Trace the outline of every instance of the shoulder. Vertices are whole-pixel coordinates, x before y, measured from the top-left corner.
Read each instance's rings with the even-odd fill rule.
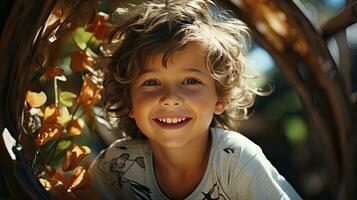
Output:
[[[148,144],[146,140],[142,140],[124,139],[120,139],[115,141],[106,149],[109,150],[115,150],[113,149],[119,150],[117,149],[126,150],[134,150],[141,149]]]
[[[119,139],[112,143],[109,147],[105,149],[99,154],[98,159],[99,157],[103,158],[107,158],[107,159],[118,156],[120,154],[124,153],[128,153],[136,155],[138,154],[142,154],[145,149],[147,146],[147,142],[144,140],[139,140],[123,139]]]
[[[219,164],[218,168],[221,168],[220,176],[223,180],[225,176],[229,180],[227,183],[228,193],[235,199],[250,199],[253,197],[257,197],[254,199],[280,199],[283,197],[288,197],[285,199],[301,199],[288,182],[278,172],[265,156],[260,147],[246,137],[236,132],[215,128],[211,133],[216,134],[217,144],[217,149],[216,156]]]
[[[96,158],[91,164],[89,168],[89,172],[91,176],[101,176],[107,179],[113,175],[118,172],[120,176],[126,175],[121,172],[128,170],[133,170],[133,162],[140,168],[144,168],[145,164],[145,153],[147,142],[143,140],[125,140],[121,139],[114,142],[107,148],[101,151],[99,155]]]
[[[116,167],[120,167],[120,163],[126,163],[127,161],[134,160],[140,160],[144,161],[143,158],[145,155],[145,151],[147,146],[147,142],[144,140],[133,140],[121,139],[114,142],[107,148],[101,151],[94,161],[93,162],[90,168],[94,167],[95,164],[97,168],[97,169],[103,172],[110,170],[113,170],[114,164]]]
[[[245,165],[253,158],[258,154],[262,152],[261,148],[259,146],[243,135],[237,132],[223,129],[219,128],[212,128],[212,134],[216,141],[216,150],[219,156],[223,156],[226,159],[233,161],[237,161],[236,164]]]
[[[141,181],[145,175],[145,168],[146,164],[145,159],[147,144],[146,140],[117,140],[99,154],[89,168],[88,173],[91,180],[91,184],[100,194],[105,199],[117,199],[116,195],[129,195],[128,199],[133,198],[132,194],[131,185],[142,185]]]
[[[106,157],[110,157],[115,155],[127,152],[127,153],[138,154],[142,153],[143,149],[145,149],[147,145],[147,141],[145,140],[139,140],[123,139],[119,139],[112,143],[107,149],[103,150],[100,154],[105,154]]]

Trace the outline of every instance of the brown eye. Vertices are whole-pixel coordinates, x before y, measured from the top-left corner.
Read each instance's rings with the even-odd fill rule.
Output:
[[[148,80],[143,83],[142,86],[156,86],[161,85],[159,81],[158,80],[150,79],[152,80]]]
[[[201,81],[197,80],[199,79],[193,78],[187,78],[183,80],[182,83],[182,84],[186,85],[186,84],[190,85],[195,84],[201,84]]]

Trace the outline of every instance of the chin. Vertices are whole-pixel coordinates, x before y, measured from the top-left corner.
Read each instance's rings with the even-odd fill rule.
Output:
[[[162,140],[159,142],[153,142],[156,144],[164,148],[170,149],[174,149],[179,148],[185,145],[182,141],[167,141],[163,142]]]
[[[173,149],[182,147],[184,145],[181,143],[170,142],[161,144],[159,144],[163,147]]]

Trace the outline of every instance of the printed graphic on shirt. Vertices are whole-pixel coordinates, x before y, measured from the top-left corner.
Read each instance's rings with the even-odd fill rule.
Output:
[[[111,186],[116,187],[123,188],[127,184],[129,184],[132,190],[138,198],[143,200],[147,200],[151,199],[151,192],[149,188],[137,182],[125,177],[130,170],[135,171],[141,170],[145,171],[145,165],[143,157],[137,157],[132,159],[128,153],[123,153],[118,156],[114,157],[110,160],[103,160],[104,156],[101,156],[98,162],[98,169]],[[122,150],[126,150],[128,148],[121,146],[116,148],[118,148]]]
[[[224,148],[223,150],[228,154],[232,153],[233,155],[235,150],[235,149],[230,146],[231,147]]]
[[[226,198],[224,194],[224,190],[223,192],[217,183],[216,182],[213,186],[207,193],[201,192],[203,195],[203,196],[202,200],[226,200],[230,198]]]

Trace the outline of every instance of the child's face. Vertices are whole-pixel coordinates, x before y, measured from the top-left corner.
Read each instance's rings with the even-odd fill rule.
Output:
[[[190,43],[184,50],[176,52],[170,58],[165,69],[162,64],[162,54],[148,58],[144,63],[143,72],[139,77],[135,79],[131,85],[130,91],[132,106],[129,116],[134,118],[139,129],[146,135],[150,142],[165,147],[172,148],[181,147],[185,145],[198,140],[207,137],[210,124],[214,114],[221,114],[224,110],[224,106],[218,99],[215,86],[215,80],[213,79],[205,66],[203,47],[196,43]]]

